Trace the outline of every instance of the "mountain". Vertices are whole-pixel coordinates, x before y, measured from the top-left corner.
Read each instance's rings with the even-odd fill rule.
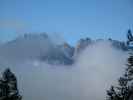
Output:
[[[125,42],[116,40],[109,39],[107,40],[100,39],[94,40],[89,39],[91,38],[83,38],[85,39],[80,39],[77,44],[75,48],[75,54],[77,54],[84,50],[85,48],[96,43],[101,42],[109,42],[113,48],[115,48],[119,50],[127,51],[129,49],[129,45],[128,47]]]
[[[69,46],[66,47],[62,45],[63,46],[59,46],[54,43],[53,42],[50,38],[46,33],[41,33],[39,34],[24,34],[23,36],[19,37],[14,40],[4,44],[1,46],[0,47],[0,59],[5,59],[10,61],[10,60],[14,61],[13,60],[21,61],[25,60],[25,61],[30,59],[31,60],[39,60],[44,61],[51,64],[66,64],[64,65],[72,64],[73,60],[71,59],[72,53],[70,57],[69,53],[70,54],[69,52],[74,52],[72,51],[71,51],[71,47]]]
[[[16,61],[17,59],[18,63],[20,61],[34,60],[38,60],[41,61],[46,62],[49,64],[59,64],[70,65],[74,63],[74,58],[87,47],[101,41],[110,42],[113,47],[120,50],[127,51],[128,49],[128,48],[124,42],[119,41],[110,39],[106,40],[99,39],[97,40],[92,40],[89,38],[80,39],[77,43],[75,47],[73,47],[66,42],[61,44],[56,44],[54,40],[53,42],[52,40],[47,34],[47,33],[30,34],[28,33],[29,34],[24,34],[24,35],[19,37],[14,40],[1,45],[0,48],[0,61],[4,61],[6,60],[7,62],[12,61]]]
[[[78,53],[84,49],[88,46],[93,42],[90,38],[86,38],[84,39],[80,39],[77,44],[75,48],[76,52],[77,53]]]
[[[127,44],[125,42],[116,40],[108,39],[109,42],[111,42],[112,46],[118,49],[120,49],[126,51],[130,48],[127,48],[130,46],[127,46]]]

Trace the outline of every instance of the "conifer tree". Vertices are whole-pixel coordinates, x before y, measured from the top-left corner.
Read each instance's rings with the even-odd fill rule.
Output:
[[[127,69],[126,67],[125,72],[123,76],[118,79],[118,86],[111,86],[110,90],[107,91],[107,100],[133,100],[133,50],[131,50],[131,54],[130,52],[129,57],[127,61]],[[130,45],[130,42],[133,42],[133,38],[131,32],[131,30],[128,30],[128,35],[127,33],[128,41],[128,45]]]
[[[128,41],[127,39],[127,45],[130,45],[131,42],[133,42],[133,38],[132,31],[129,29],[127,33],[127,37]]]
[[[15,74],[11,72],[9,68],[7,69],[6,69],[2,75],[2,78],[0,80],[0,100],[21,100],[21,95],[20,97],[19,92],[17,86],[17,80],[15,75],[13,75]]]

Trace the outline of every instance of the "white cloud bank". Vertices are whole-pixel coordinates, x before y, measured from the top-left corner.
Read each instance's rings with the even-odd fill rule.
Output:
[[[49,65],[42,62],[36,61],[30,61],[20,63],[20,62],[13,65],[11,62],[6,66],[11,66],[12,71],[15,72],[18,78],[19,85],[20,91],[23,97],[23,100],[104,100],[106,96],[106,90],[109,89],[110,85],[113,84],[117,84],[114,82],[117,82],[117,78],[121,75],[125,67],[127,57],[127,53],[113,48],[108,42],[98,42],[98,43],[91,45],[84,50],[76,59],[76,63],[71,66],[59,66]],[[1,68],[1,70],[5,68],[5,67]]]

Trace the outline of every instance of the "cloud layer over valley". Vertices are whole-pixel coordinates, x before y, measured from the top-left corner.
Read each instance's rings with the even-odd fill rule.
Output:
[[[127,52],[120,49],[115,48],[110,41],[106,40],[100,41],[87,45],[81,52],[77,54],[75,53],[76,49],[70,46],[70,47],[66,44],[62,46],[67,48],[64,49],[60,46],[56,47],[55,43],[51,42],[53,41],[46,37],[48,36],[41,35],[41,38],[36,36],[29,37],[23,38],[19,38],[15,40],[0,46],[0,62],[1,66],[0,69],[2,72],[5,68],[10,67],[13,72],[15,73],[18,78],[19,88],[24,100],[103,100],[106,96],[106,91],[112,84],[116,84],[117,80],[123,73],[128,55]],[[57,64],[60,60],[64,64]],[[50,64],[43,60],[48,59]],[[56,59],[56,63],[54,65],[53,63]],[[75,63],[71,63],[71,61],[74,62]]]

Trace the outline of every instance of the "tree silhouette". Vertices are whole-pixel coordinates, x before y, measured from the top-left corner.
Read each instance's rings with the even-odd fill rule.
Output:
[[[8,68],[3,72],[2,77],[0,80],[0,100],[21,100],[21,95],[20,97],[19,92],[17,86],[17,80],[15,75],[13,75],[15,74],[11,72],[9,68]]]
[[[133,51],[132,49],[129,57],[127,61],[127,69],[126,67],[125,72],[123,76],[118,79],[118,86],[111,86],[110,90],[107,91],[107,100],[133,100]],[[131,30],[128,30],[127,39],[128,39],[127,43],[129,47],[130,46],[130,42],[133,42],[133,37],[131,33]]]
[[[128,41],[127,39],[127,45],[130,45],[131,42],[133,42],[133,38],[132,31],[129,29],[127,33],[127,37]]]

